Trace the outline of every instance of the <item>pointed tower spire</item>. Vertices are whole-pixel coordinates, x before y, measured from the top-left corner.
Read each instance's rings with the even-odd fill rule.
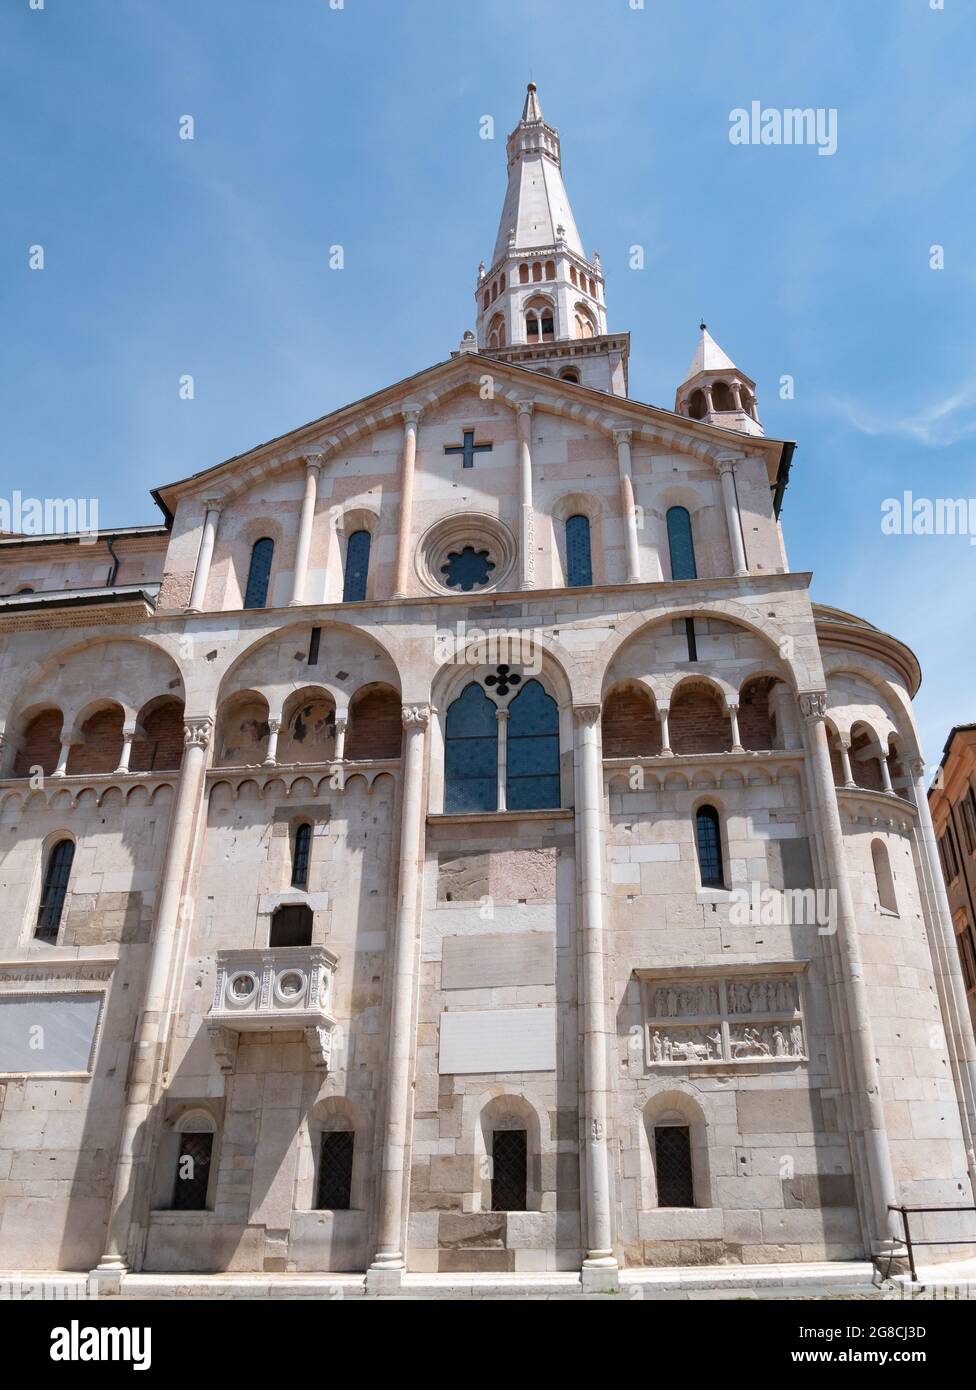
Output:
[[[520,121],[507,139],[508,181],[491,264],[477,282],[477,338],[480,350],[494,352],[504,349],[510,358],[567,379],[626,395],[626,360],[629,344],[626,334],[599,353],[590,341],[584,352],[578,344],[583,340],[606,339],[607,330],[602,267],[597,253],[587,258],[563,181],[559,133],[544,121],[536,83],[529,81]]]
[[[529,81],[527,88],[527,92],[521,120],[523,124],[530,122],[539,122],[543,120],[541,105],[538,99],[536,83]]]
[[[709,333],[703,320],[699,326],[700,336],[688,371],[676,394],[675,409],[677,413],[714,425],[751,435],[762,435],[763,431],[758,414],[755,391],[755,382],[739,369]]]

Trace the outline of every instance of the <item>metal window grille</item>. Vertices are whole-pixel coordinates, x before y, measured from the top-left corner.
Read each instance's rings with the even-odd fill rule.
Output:
[[[352,1131],[329,1131],[322,1134],[321,1139],[316,1207],[323,1210],[348,1210],[351,1205],[352,1172],[355,1136]]]
[[[567,577],[569,587],[588,586],[592,584],[592,568],[590,526],[589,519],[584,515],[579,514],[568,517],[566,525]]]
[[[207,1206],[207,1195],[214,1137],[213,1133],[185,1133],[180,1136],[180,1146],[174,1190],[173,1207],[177,1210],[205,1210]]]
[[[499,1130],[492,1135],[492,1157],[491,1206],[493,1211],[525,1211],[527,1206],[527,1132],[523,1130]]]
[[[349,537],[347,545],[343,597],[343,602],[360,602],[366,599],[368,572],[371,544],[371,536],[368,531],[362,530],[352,533]]]
[[[699,809],[696,815],[696,835],[701,881],[703,887],[722,887],[724,882],[723,873],[721,840],[718,814],[714,807],[706,806]]]
[[[308,882],[312,827],[307,823],[303,823],[296,829],[293,853],[291,886],[300,887],[306,887]]]
[[[654,1130],[658,1203],[659,1207],[694,1207],[694,1197],[689,1128],[680,1126],[661,1126]]]
[[[690,515],[685,507],[671,507],[667,513],[667,529],[671,564],[672,580],[696,579],[697,575]]]
[[[248,577],[245,592],[244,609],[262,608],[266,605],[274,550],[274,543],[272,539],[265,537],[256,541],[252,549]]]
[[[58,934],[74,853],[74,843],[69,840],[62,840],[53,847],[49,857],[38,915],[35,936],[47,940],[56,940]]]
[[[556,703],[537,680],[529,680],[510,704],[507,743],[506,799],[509,810],[549,809],[560,806],[558,711]]]
[[[473,681],[449,707],[446,722],[445,757],[445,808],[446,812],[494,811],[497,806],[497,744],[498,740],[496,706]]]

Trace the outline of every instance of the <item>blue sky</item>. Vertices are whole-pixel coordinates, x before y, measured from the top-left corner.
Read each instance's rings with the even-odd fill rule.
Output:
[[[647,0],[642,11],[623,0],[348,0],[337,10],[326,0],[47,0],[5,0],[0,15],[0,137],[2,141],[0,451],[4,487],[40,496],[98,496],[103,525],[156,521],[148,488],[203,468],[445,358],[472,322],[476,264],[490,258],[505,184],[504,137],[517,120],[529,75],[562,139],[565,178],[585,245],[603,255],[611,329],[632,332],[631,395],[670,408],[704,315],[717,341],[757,380],[766,432],[799,442],[783,516],[792,568],[815,570],[814,599],[857,612],[911,644],[926,673],[918,707],[929,761],[937,761],[950,724],[975,719],[972,579],[976,552],[965,536],[883,536],[880,505],[887,496],[975,497],[976,386],[972,58],[976,21],[970,0],[800,0]],[[757,100],[770,107],[836,107],[838,153],[822,158],[813,147],[733,146],[728,113]],[[28,270],[27,248],[44,245],[45,270]],[[329,270],[329,246],[345,247],[345,269]],[[195,140],[178,139],[179,118],[194,116]],[[645,247],[645,270],[628,268],[631,245]],[[194,375],[195,399],[179,399],[179,378]],[[482,115],[495,117],[495,140],[478,138]],[[945,270],[930,269],[931,245],[945,246]],[[779,399],[782,375],[795,377],[795,400]]]

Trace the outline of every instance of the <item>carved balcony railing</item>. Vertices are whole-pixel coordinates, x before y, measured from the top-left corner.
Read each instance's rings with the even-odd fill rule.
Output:
[[[214,1051],[222,1070],[233,1071],[240,1033],[248,1032],[302,1031],[318,1067],[329,1068],[336,1021],[330,1010],[334,986],[334,974],[339,959],[322,945],[232,950],[218,952],[214,999],[206,1021]]]

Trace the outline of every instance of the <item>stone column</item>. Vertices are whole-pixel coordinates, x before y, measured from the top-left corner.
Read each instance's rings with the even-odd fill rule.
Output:
[[[415,405],[403,406],[402,414],[404,425],[400,464],[400,503],[394,597],[399,598],[407,595],[409,562],[412,546],[412,509],[418,426],[422,408]]]
[[[732,554],[734,575],[738,577],[748,574],[735,481],[735,467],[738,460],[733,458],[720,458],[718,464],[724,506]]]
[[[838,738],[838,746],[840,754],[842,767],[842,773],[844,777],[844,786],[846,789],[855,788],[857,784],[853,776],[851,763],[849,753],[850,743],[842,738]]]
[[[272,768],[276,766],[277,747],[281,726],[281,719],[277,717],[272,717],[268,719],[269,735],[268,744],[265,757],[261,766]]]
[[[218,499],[207,499],[204,504],[206,510],[202,535],[195,568],[188,608],[192,612],[197,612],[203,609],[217,530],[221,504]]]
[[[586,1254],[582,1272],[584,1290],[617,1287],[618,1275],[612,1237],[608,1119],[609,1113],[609,1046],[605,981],[605,939],[603,885],[603,775],[599,728],[600,705],[574,707],[576,735],[577,789],[580,859],[578,876],[581,944],[580,1013],[583,1039],[582,1116],[584,1130],[585,1208],[582,1214]]]
[[[917,812],[916,832],[923,883],[930,906],[929,942],[939,990],[965,1139],[972,1200],[976,1203],[976,1045],[954,927],[925,785],[925,763],[920,757],[907,763]]]
[[[304,461],[306,465],[303,496],[294,570],[292,596],[289,602],[291,607],[304,604],[308,563],[310,550],[319,475],[323,460],[322,454],[309,454]]]
[[[115,770],[117,774],[124,774],[128,773],[133,741],[137,727],[133,724],[125,724],[123,728],[123,744],[119,764]]]
[[[713,401],[711,386],[703,386],[702,389],[706,405],[706,409],[708,413],[714,413],[715,409]]]
[[[181,926],[185,931],[191,915],[185,908],[183,893],[205,779],[207,753],[213,729],[212,716],[184,718],[184,752],[162,869],[146,986],[130,1056],[125,1103],[105,1253],[90,1279],[105,1292],[117,1291],[118,1279],[126,1271],[131,1233],[143,1200],[148,1200],[149,1171],[154,1153],[154,1126],[152,1121],[164,1067],[171,979]]]
[[[348,726],[348,710],[336,711],[334,726],[335,730],[335,739],[334,760],[338,763],[343,761],[346,735]]]
[[[367,1275],[367,1286],[374,1292],[397,1291],[405,1268],[405,1204],[407,1192],[408,1135],[411,1119],[414,998],[416,990],[416,945],[418,905],[423,850],[425,737],[430,715],[429,706],[404,706],[402,711],[405,739],[400,817],[399,860],[385,1115],[378,1199],[377,1250]]]
[[[72,737],[68,736],[62,735],[60,749],[57,763],[55,769],[51,775],[55,777],[62,777],[66,775],[67,763],[73,743]]]
[[[662,755],[673,755],[673,751],[670,744],[669,727],[669,705],[658,706],[658,717],[660,725],[662,748]]]
[[[497,708],[496,715],[498,735],[497,744],[497,811],[507,811],[507,732],[509,717],[508,709]]]
[[[872,1210],[867,1214],[874,1256],[891,1253],[898,1225],[887,1209],[898,1197],[890,1156],[879,1071],[871,1025],[868,995],[860,952],[854,902],[847,871],[846,850],[834,784],[825,722],[827,698],[823,691],[801,694],[800,705],[806,727],[806,744],[829,890],[833,890],[836,901],[835,917],[837,961],[850,1027],[851,1060],[856,1091],[852,1098],[855,1118],[863,1143]]]
[[[520,587],[525,590],[535,587],[536,566],[535,558],[532,461],[531,456],[531,428],[534,403],[530,398],[517,402],[517,428],[520,484],[521,519],[520,534]]]
[[[734,381],[731,385],[731,392],[735,409],[738,412],[742,412],[743,409],[740,385]]]
[[[621,510],[624,519],[627,562],[627,582],[641,582],[636,506],[632,478],[631,438],[633,432],[627,428],[613,431],[613,438],[617,447]]]
[[[732,743],[732,752],[741,752],[745,751],[741,743],[738,721],[738,705],[734,704],[728,704],[727,709],[730,720]]]
[[[893,790],[887,758],[882,750],[879,760],[883,789],[886,793],[892,794]]]

